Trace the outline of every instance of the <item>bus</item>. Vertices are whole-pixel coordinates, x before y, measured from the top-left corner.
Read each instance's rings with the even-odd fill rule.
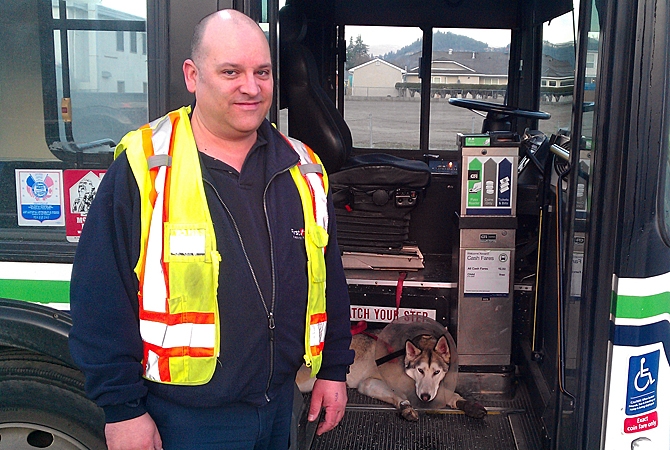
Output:
[[[219,9],[235,8],[255,19],[268,36],[276,89],[268,119],[286,134],[308,143],[324,161],[335,201],[338,236],[350,294],[352,332],[379,328],[410,313],[430,317],[447,328],[458,346],[458,393],[487,407],[488,415],[480,421],[453,410],[419,409],[419,422],[405,422],[393,408],[349,390],[347,413],[338,428],[319,437],[306,418],[307,394],[296,393],[291,449],[644,449],[670,448],[670,100],[669,8],[665,3],[642,0],[471,0],[224,0],[205,2],[138,0],[0,0],[0,105],[4,115],[0,125],[0,449],[58,448],[63,449],[105,448],[103,412],[84,396],[84,379],[68,352],[70,274],[77,242],[97,188],[113,158],[114,147],[125,133],[194,100],[184,87],[181,64],[188,56],[192,29],[201,18]]]

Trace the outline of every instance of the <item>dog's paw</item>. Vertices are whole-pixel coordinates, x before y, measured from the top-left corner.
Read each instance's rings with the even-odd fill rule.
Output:
[[[399,409],[401,416],[405,419],[409,421],[418,421],[419,417],[417,412],[411,405],[409,401],[405,400],[400,403],[400,409]]]
[[[487,415],[487,410],[479,403],[468,400],[459,400],[456,404],[458,409],[462,410],[467,416],[479,419],[485,418],[483,417]]]

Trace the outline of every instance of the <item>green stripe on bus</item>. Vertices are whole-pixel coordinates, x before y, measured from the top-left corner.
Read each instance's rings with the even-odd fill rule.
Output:
[[[670,292],[665,292],[645,297],[625,296],[616,296],[615,318],[626,318],[641,319],[656,316],[665,313],[670,313]]]
[[[0,297],[4,298],[28,301],[42,303],[69,303],[70,281],[36,280],[9,280],[5,279],[0,281]]]

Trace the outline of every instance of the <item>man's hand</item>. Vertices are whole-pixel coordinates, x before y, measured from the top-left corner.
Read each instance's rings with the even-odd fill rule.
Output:
[[[157,428],[150,414],[146,413],[141,416],[129,420],[113,423],[106,424],[105,429],[105,433],[107,444],[109,450],[162,450],[162,442]]]
[[[324,421],[319,424],[317,430],[317,436],[333,429],[340,421],[344,415],[347,399],[346,383],[344,382],[317,379],[314,385],[311,396],[311,402],[308,417],[308,421],[312,422],[316,421],[323,406],[326,412]]]

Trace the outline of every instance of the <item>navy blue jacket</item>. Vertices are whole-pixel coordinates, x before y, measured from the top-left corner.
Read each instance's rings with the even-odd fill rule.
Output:
[[[212,407],[238,402],[261,405],[274,398],[280,387],[291,381],[303,361],[307,284],[304,238],[299,230],[305,228],[300,197],[288,169],[298,162],[297,154],[266,120],[259,129],[258,139],[239,174],[224,163],[201,154],[205,191],[215,230],[218,250],[222,257],[218,294],[221,323],[221,353],[212,381],[202,386],[179,386],[155,383],[142,378],[142,344],[138,327],[138,282],[133,269],[139,256],[140,224],[140,202],[139,191],[124,153],[120,155],[106,173],[87,217],[75,256],[71,285],[71,310],[73,325],[70,335],[70,350],[75,361],[86,376],[86,388],[88,396],[105,410],[107,423],[138,417],[145,412],[143,400],[149,390],[157,396],[185,406]],[[344,381],[354,355],[350,349],[349,297],[335,234],[335,214],[329,197],[330,239],[326,252],[328,328],[319,378]],[[266,309],[274,313],[276,328],[270,331]]]

